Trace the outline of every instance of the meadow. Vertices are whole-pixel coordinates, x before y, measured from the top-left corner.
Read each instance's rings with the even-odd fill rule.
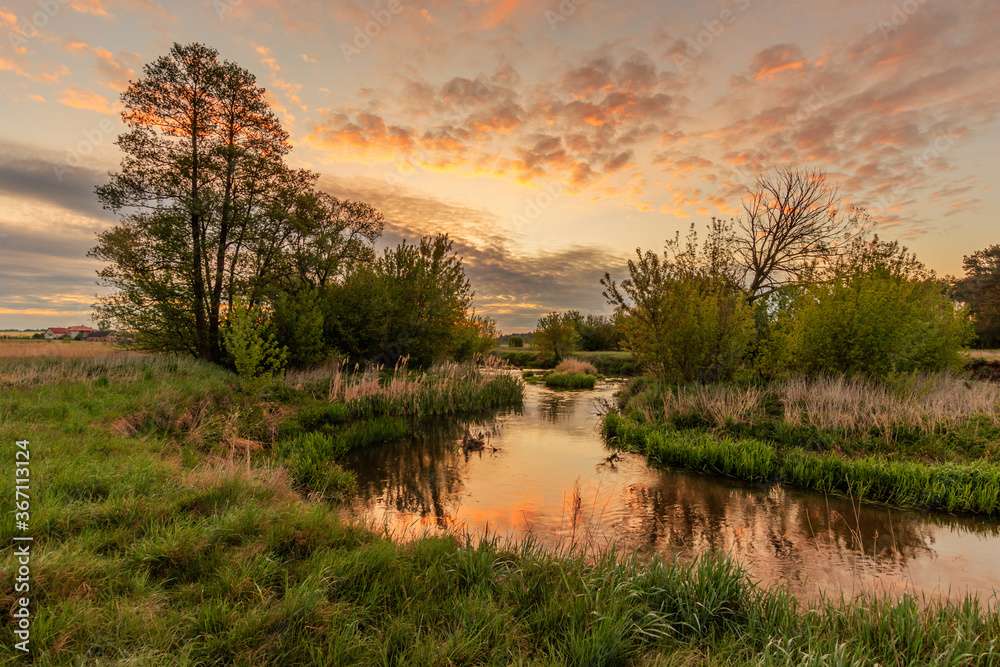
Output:
[[[967,664],[1000,662],[1000,614],[976,601],[924,604],[912,598],[827,601],[807,607],[782,592],[762,590],[724,556],[710,556],[693,563],[649,562],[613,552],[589,559],[576,552],[548,553],[529,543],[435,537],[399,544],[345,519],[330,497],[297,479],[294,442],[320,435],[344,446],[375,446],[380,437],[396,437],[391,428],[372,439],[366,427],[372,405],[423,406],[425,402],[408,398],[400,375],[384,374],[379,387],[329,372],[251,387],[224,370],[182,357],[115,355],[96,358],[0,359],[0,435],[10,456],[15,438],[30,438],[33,487],[31,531],[35,539],[33,657],[36,664],[496,664],[622,665],[627,664]],[[12,565],[11,524],[0,525],[4,569]],[[441,377],[470,377],[454,370],[422,383],[440,388]],[[392,398],[375,402],[364,399],[390,390]],[[353,417],[351,405],[361,398],[362,418]],[[4,502],[12,501],[10,482],[5,475]],[[3,643],[4,660],[13,660],[12,647]],[[5,586],[2,604],[13,604]]]

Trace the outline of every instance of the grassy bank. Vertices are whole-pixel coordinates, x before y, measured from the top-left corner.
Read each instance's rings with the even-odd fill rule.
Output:
[[[469,545],[435,537],[400,546],[340,519],[337,508],[298,487],[281,461],[280,442],[312,433],[366,443],[364,432],[347,437],[343,424],[355,423],[346,406],[298,411],[290,427],[290,389],[273,387],[249,394],[226,372],[186,360],[154,357],[89,363],[67,360],[37,365],[0,361],[0,441],[10,462],[15,438],[31,439],[33,648],[36,664],[408,664],[569,664],[573,665],[802,663],[965,664],[1000,661],[1000,616],[974,602],[923,607],[909,599],[893,602],[870,599],[805,608],[783,594],[761,591],[727,560],[712,556],[692,565],[650,564],[609,556],[596,562],[488,540]],[[0,557],[8,573],[13,563],[10,521],[0,524]],[[4,475],[3,503],[12,503],[11,475]],[[15,658],[10,641],[0,644],[4,660]],[[10,609],[13,595],[5,585],[0,602]],[[11,633],[10,618],[4,618],[0,632]]]
[[[631,353],[626,351],[573,351],[572,357],[591,363],[601,375],[613,377],[625,377],[638,375],[641,370]],[[529,347],[525,348],[496,348],[490,353],[517,368],[553,368],[556,364],[555,360],[545,357],[536,349]]]
[[[610,442],[622,448],[645,454],[652,462],[751,481],[778,481],[811,490],[848,496],[857,500],[883,503],[910,508],[972,513],[993,516],[1000,515],[1000,466],[979,462],[967,464],[927,464],[911,461],[893,461],[878,457],[847,458],[834,454],[820,454],[797,448],[779,448],[765,441],[724,436],[696,430],[678,431],[655,425],[642,425],[615,414],[608,414],[604,422],[604,433]]]
[[[908,378],[891,387],[837,377],[812,381],[796,380],[765,388],[726,386],[663,389],[654,385],[635,384],[621,400],[623,414],[609,413],[604,422],[605,437],[619,446],[643,453],[654,462],[753,481],[778,481],[813,490],[906,507],[991,515],[1000,515],[1000,386],[945,375]]]

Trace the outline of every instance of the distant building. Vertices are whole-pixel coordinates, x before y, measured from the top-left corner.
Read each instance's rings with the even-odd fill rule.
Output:
[[[69,327],[51,327],[46,330],[44,334],[45,339],[49,340],[62,339],[68,339],[75,340],[88,338],[97,331],[93,328],[81,325]]]

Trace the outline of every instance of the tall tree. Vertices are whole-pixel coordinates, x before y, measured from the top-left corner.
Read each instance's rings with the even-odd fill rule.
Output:
[[[764,297],[784,285],[800,283],[814,270],[833,259],[842,252],[856,235],[857,230],[866,216],[864,212],[857,209],[844,214],[837,189],[829,184],[825,174],[811,171],[779,170],[769,175],[762,176],[744,203],[744,213],[739,220],[734,238],[736,252],[745,269],[745,283],[750,301]]]
[[[104,206],[120,215],[120,224],[101,234],[91,254],[107,263],[98,275],[116,290],[98,306],[98,316],[133,332],[141,346],[157,349],[186,349],[203,359],[218,360],[222,357],[221,326],[226,311],[242,296],[250,309],[277,296],[276,289],[296,290],[295,280],[311,288],[342,276],[350,263],[372,257],[371,243],[382,231],[382,215],[366,204],[342,201],[316,190],[317,174],[288,168],[284,162],[290,148],[288,137],[251,72],[221,59],[215,50],[200,44],[174,45],[169,53],[146,66],[140,79],[131,82],[122,96],[125,131],[116,141],[122,153],[121,168],[96,192]]]
[[[983,347],[1000,347],[1000,244],[995,244],[965,257],[962,264],[966,275],[955,283],[955,296],[967,304],[974,319],[977,344]]]

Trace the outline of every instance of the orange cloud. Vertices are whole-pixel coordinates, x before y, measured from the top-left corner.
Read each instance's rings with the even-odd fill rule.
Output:
[[[103,114],[113,114],[114,111],[108,99],[98,93],[74,87],[71,87],[64,90],[59,100],[61,104],[68,107],[78,109],[92,111]]]
[[[521,4],[520,0],[497,0],[481,20],[480,25],[483,29],[492,29],[497,27],[505,21]]]
[[[87,14],[97,16],[108,16],[109,14],[103,4],[102,0],[72,0],[69,4],[70,8],[79,13]]]
[[[759,52],[750,65],[754,80],[763,80],[784,72],[804,69],[806,65],[806,60],[798,46],[789,44],[778,44]]]

